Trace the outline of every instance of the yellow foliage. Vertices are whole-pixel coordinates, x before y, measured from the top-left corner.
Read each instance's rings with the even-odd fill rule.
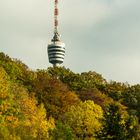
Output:
[[[2,135],[4,140],[12,140],[31,139],[43,139],[45,140],[49,138],[49,131],[50,129],[54,129],[55,127],[54,119],[53,118],[45,119],[47,118],[46,113],[46,111],[43,105],[37,106],[37,102],[35,98],[33,97],[29,97],[28,92],[27,90],[20,85],[20,86],[11,82],[10,81],[4,69],[0,67],[0,127],[3,129],[0,129],[0,138]],[[5,131],[5,132],[2,131],[6,130]]]
[[[103,117],[103,112],[102,108],[98,105],[94,104],[94,102],[92,101],[86,101],[84,102],[80,102],[80,104],[76,106],[72,106],[66,114],[65,116],[66,118],[66,122],[72,129],[74,134],[75,134],[82,139],[84,137],[90,138],[94,139],[94,135],[95,136],[97,131],[99,131],[102,127],[102,125],[100,121]]]
[[[8,76],[4,69],[1,67],[0,68],[0,98],[4,96],[4,98],[7,97],[7,93],[9,90],[9,85]]]
[[[21,110],[25,118],[23,119],[25,120],[22,120],[21,124],[25,131],[25,133],[29,135],[34,138],[48,138],[49,136],[48,130],[49,132],[49,130],[54,128],[55,126],[55,124],[53,118],[51,118],[47,120],[46,117],[46,112],[44,107],[42,103],[41,105],[37,107],[35,98],[31,97],[33,98],[28,97],[24,97],[21,101]],[[27,131],[30,130],[30,132]]]

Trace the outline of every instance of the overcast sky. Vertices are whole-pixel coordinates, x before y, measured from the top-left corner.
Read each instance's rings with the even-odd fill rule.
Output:
[[[60,14],[59,19],[61,39],[66,45],[66,53],[64,65],[65,67],[70,69],[75,72],[95,71],[103,75],[108,80],[114,80],[122,82],[128,82],[132,84],[140,83],[140,0],[59,0]],[[25,63],[32,69],[48,69],[46,68],[52,65],[48,63],[47,49],[47,45],[53,37],[53,0],[0,0],[0,50],[13,58],[17,58]]]

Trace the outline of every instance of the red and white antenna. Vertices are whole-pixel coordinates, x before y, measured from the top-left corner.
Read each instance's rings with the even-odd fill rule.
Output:
[[[58,0],[55,0],[54,3],[54,36],[52,40],[53,42],[58,41],[60,41],[59,37],[58,28],[58,17],[59,13],[58,4]]]
[[[58,16],[59,12],[58,7],[58,0],[55,0],[55,4],[54,15],[54,33],[58,33]]]

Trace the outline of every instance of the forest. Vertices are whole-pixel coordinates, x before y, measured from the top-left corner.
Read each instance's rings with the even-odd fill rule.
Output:
[[[73,73],[70,69],[63,67],[56,67],[54,68],[50,67],[44,70],[40,69],[33,71],[27,65],[16,59],[11,58],[2,52],[0,54],[0,140],[140,140],[140,85],[130,85],[127,83],[123,83],[115,81],[108,81],[102,77],[102,75],[94,71],[79,73]]]

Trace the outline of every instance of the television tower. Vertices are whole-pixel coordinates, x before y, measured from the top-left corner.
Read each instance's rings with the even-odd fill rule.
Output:
[[[54,9],[54,35],[52,41],[51,39],[51,44],[48,45],[48,55],[49,61],[53,66],[54,67],[58,66],[63,63],[65,54],[65,45],[64,43],[60,41],[60,36],[58,32],[58,16],[59,12],[58,7],[58,0],[54,0],[54,6],[55,4]]]

